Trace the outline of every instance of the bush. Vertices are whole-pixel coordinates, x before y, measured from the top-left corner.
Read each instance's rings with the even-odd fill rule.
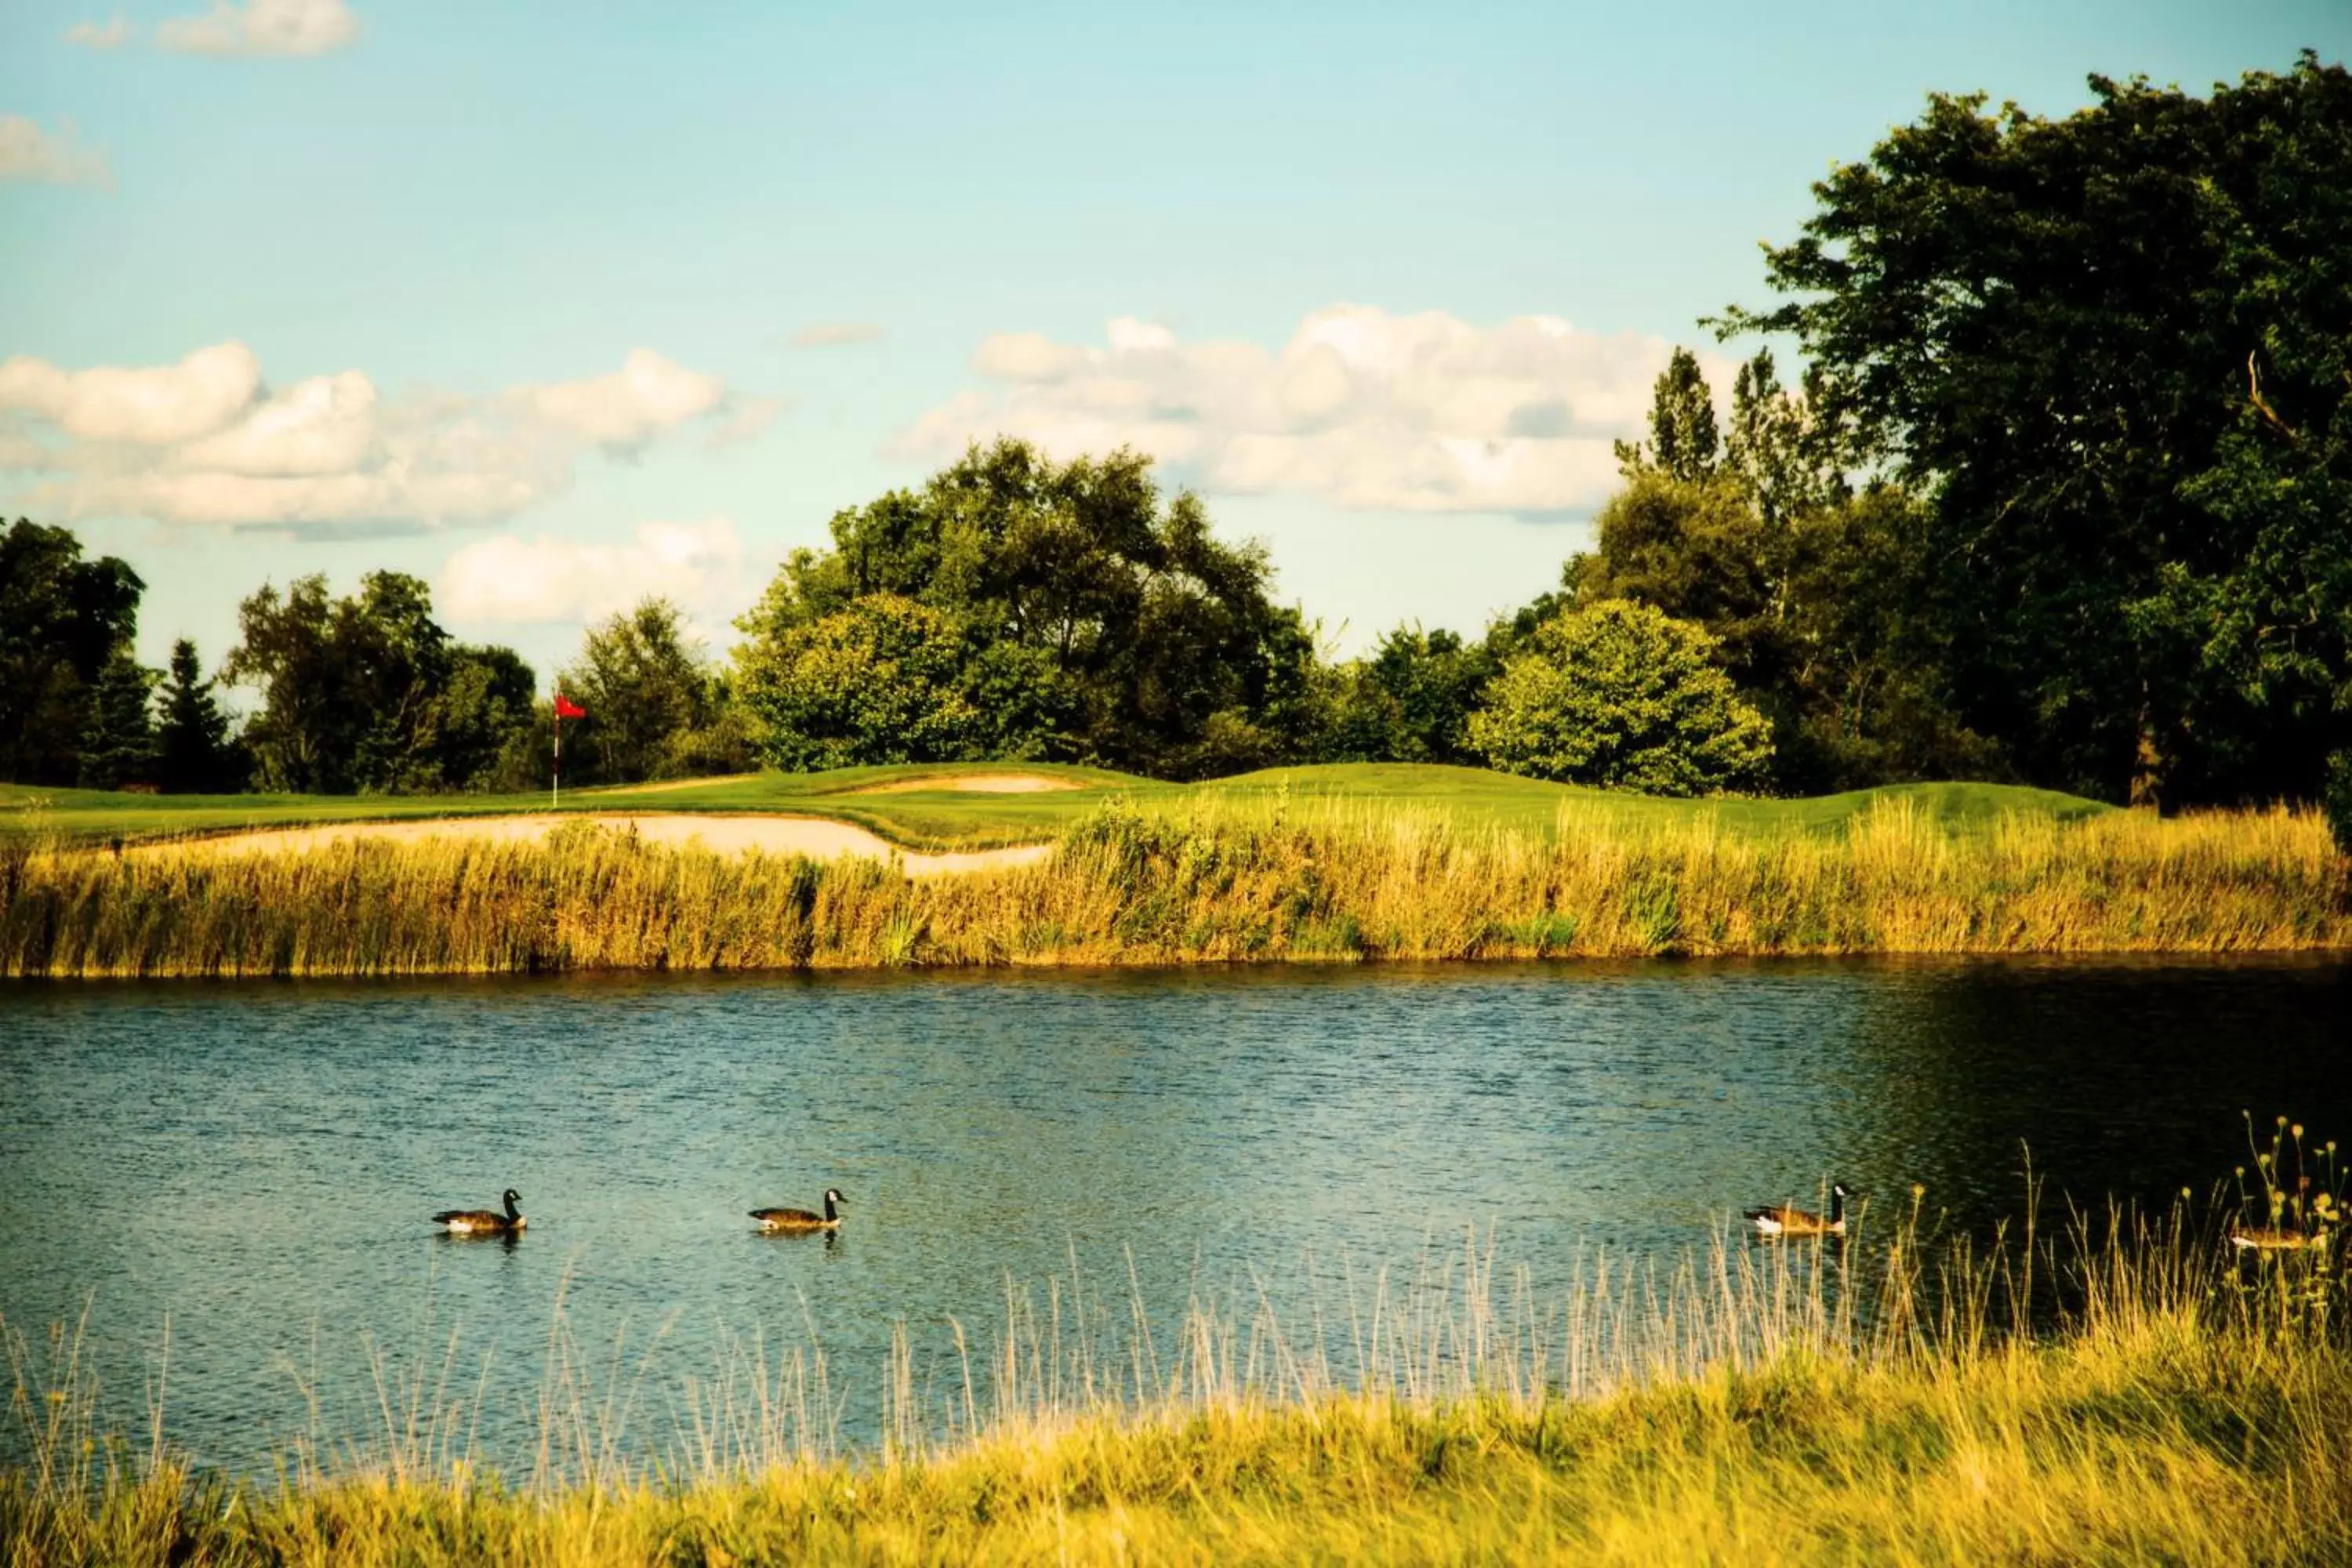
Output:
[[[1703,628],[1630,600],[1607,600],[1545,620],[1486,689],[1485,706],[1469,720],[1470,746],[1500,770],[1553,780],[1672,795],[1690,795],[1751,785],[1761,779],[1773,753],[1769,722],[1738,695],[1727,675],[1715,663],[1716,643]]]

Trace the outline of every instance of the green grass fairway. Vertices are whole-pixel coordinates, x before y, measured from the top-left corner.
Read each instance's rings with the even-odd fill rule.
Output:
[[[1113,795],[1151,809],[1199,807],[1247,818],[1280,810],[1347,812],[1392,806],[1454,818],[1462,824],[1549,832],[1562,821],[1672,825],[1710,816],[1728,829],[1761,833],[1833,829],[1883,800],[1907,800],[1953,830],[1980,828],[2007,812],[2070,820],[2112,809],[2095,802],[2051,791],[1973,784],[1913,784],[1815,798],[1673,800],[1558,784],[1475,769],[1410,764],[1340,764],[1273,769],[1192,785],[1166,784],[1105,770],[1020,763],[867,767],[810,774],[774,773],[564,792],[561,808],[567,813],[650,812],[806,815],[852,822],[913,848],[968,848],[1040,841]],[[0,784],[0,833],[58,834],[81,841],[132,841],[280,826],[546,812],[548,795],[353,797],[269,795],[162,796]],[[971,793],[946,784],[959,774],[1040,773],[1076,787],[1029,794]]]

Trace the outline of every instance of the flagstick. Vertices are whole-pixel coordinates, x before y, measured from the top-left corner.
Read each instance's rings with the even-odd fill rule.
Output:
[[[559,709],[554,717],[553,768],[551,773],[551,810],[560,809],[560,782],[561,731],[562,716]],[[561,701],[560,691],[557,700]]]

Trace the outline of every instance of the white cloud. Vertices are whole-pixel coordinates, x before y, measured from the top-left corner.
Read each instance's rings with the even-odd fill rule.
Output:
[[[614,449],[635,448],[657,433],[717,408],[726,391],[718,378],[688,370],[650,350],[632,350],[620,373],[591,380],[522,389],[521,394],[546,420]]]
[[[99,367],[78,372],[63,370],[44,361],[21,354],[0,363],[0,415],[21,411],[54,425],[68,435],[92,441],[160,445],[187,441],[220,430],[253,403],[261,384],[257,362],[245,344],[230,342],[195,351],[174,365],[152,368]]]
[[[1024,436],[1061,458],[1128,445],[1160,459],[1182,481],[1223,493],[1305,492],[1349,509],[1554,515],[1589,510],[1618,482],[1612,441],[1640,435],[1655,379],[1674,346],[1662,337],[1584,331],[1556,317],[1522,317],[1485,328],[1439,311],[1398,316],[1372,307],[1340,304],[1308,314],[1278,353],[1247,342],[1181,342],[1167,327],[1124,318],[1108,322],[1103,346],[1066,344],[1034,333],[992,335],[973,353],[971,370],[997,386],[966,392],[923,415],[896,445],[901,454],[936,459],[1000,433]],[[1718,382],[1728,367],[1701,357]]]
[[[346,474],[365,466],[374,447],[376,392],[367,376],[354,371],[302,381],[289,391],[255,405],[236,426],[179,449],[174,459],[182,468],[264,478]]]
[[[70,122],[61,122],[56,133],[47,132],[27,116],[0,114],[0,183],[14,181],[111,186],[113,178],[103,153],[80,143]]]
[[[231,0],[216,0],[210,11],[201,16],[170,19],[157,25],[156,44],[169,51],[204,55],[304,57],[327,53],[352,42],[360,33],[360,21],[342,0],[248,0],[242,5]]]
[[[88,21],[80,22],[68,28],[64,37],[68,43],[101,51],[116,49],[130,40],[131,29],[123,16],[118,11],[110,21],[102,25]]]
[[[793,332],[788,341],[789,347],[799,348],[845,346],[877,341],[886,335],[880,324],[864,321],[832,321],[812,323]]]
[[[719,442],[747,438],[775,415],[775,402],[743,395],[646,349],[631,353],[618,374],[582,381],[530,384],[484,396],[424,392],[387,397],[359,370],[307,379],[272,394],[251,351],[234,342],[199,350],[172,367],[69,370],[25,355],[0,363],[0,468],[46,475],[13,498],[19,506],[74,517],[141,517],[169,523],[397,531],[504,519],[570,487],[580,458],[593,447],[631,452],[689,428]]]
[[[741,595],[743,550],[731,521],[720,516],[698,523],[655,521],[638,525],[633,543],[591,544],[542,533],[532,539],[502,535],[468,543],[452,554],[441,572],[435,599],[454,623],[499,624],[593,621],[631,607],[648,595],[667,597],[688,611],[712,609]]]

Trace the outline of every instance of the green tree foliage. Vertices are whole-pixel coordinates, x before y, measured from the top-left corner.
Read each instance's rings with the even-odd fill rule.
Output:
[[[244,727],[260,787],[270,790],[325,793],[416,793],[487,787],[514,732],[530,723],[532,674],[511,650],[457,644],[432,618],[429,590],[420,579],[378,571],[363,577],[357,595],[331,599],[322,574],[297,579],[283,594],[267,585],[240,605],[241,640],[223,663],[224,679],[259,689],[263,704]]]
[[[1335,672],[1330,717],[1321,752],[1325,760],[1470,763],[1476,760],[1467,745],[1467,721],[1486,686],[1500,669],[1500,663],[1483,643],[1470,643],[1449,630],[1425,631],[1417,625],[1399,627],[1385,635],[1372,654]]]
[[[1818,207],[1796,242],[1767,251],[1769,282],[1792,299],[1769,312],[1733,312],[1727,324],[1796,333],[1821,374],[1819,398],[1857,457],[1887,463],[1928,497],[1924,612],[1950,654],[1949,689],[1962,720],[2007,746],[2033,780],[2139,803],[2315,793],[2324,757],[2352,725],[2352,76],[2307,56],[2287,74],[2253,73],[2208,96],[2094,77],[2092,107],[2054,121],[1975,97],[1936,96],[1923,117],[1814,187]]]
[[[127,644],[120,644],[109,657],[89,689],[88,717],[79,744],[78,784],[86,788],[114,790],[135,784],[152,787],[157,744],[149,705],[158,679],[157,673],[138,664]]]
[[[138,604],[144,584],[125,563],[110,556],[85,562],[79,540],[68,531],[19,520],[0,535],[0,778],[25,783],[70,786],[82,775],[82,747],[92,730],[95,689],[135,631]],[[119,671],[114,698],[121,694]]]
[[[562,672],[559,688],[588,714],[572,727],[579,751],[567,751],[565,773],[583,782],[625,783],[740,770],[751,764],[741,724],[733,717],[724,683],[687,633],[679,608],[664,598],[647,597],[627,613],[614,615],[587,632],[579,659]]]
[[[948,616],[898,593],[865,594],[814,623],[786,628],[742,667],[742,698],[766,736],[764,750],[772,764],[794,771],[892,763],[978,760],[989,756],[992,724],[963,691],[964,640]]]
[[[1716,471],[1721,442],[1711,393],[1694,354],[1678,346],[1654,384],[1650,438],[1646,444],[1617,442],[1614,448],[1622,469],[1629,476],[1652,469],[1677,480],[1696,482]]]
[[[2339,853],[2352,858],[2352,748],[2333,752],[2328,761],[2322,799],[2323,807],[2335,842]]]
[[[231,733],[230,721],[215,700],[213,680],[204,676],[194,642],[182,637],[173,644],[166,679],[156,700],[154,782],[163,793],[225,793],[243,787],[251,765]]]
[[[1808,398],[1784,389],[1767,350],[1741,366],[1735,384],[1730,437],[1721,464],[1693,479],[1638,462],[1596,520],[1597,549],[1568,563],[1561,595],[1549,596],[1488,637],[1500,657],[1564,602],[1585,605],[1633,598],[1706,628],[1736,685],[1773,723],[1775,789],[1803,795],[1923,777],[2003,777],[2008,770],[2000,750],[1959,723],[1944,700],[1942,652],[1916,609],[1933,586],[1920,569],[1924,510],[1902,487],[1875,482],[1855,494],[1837,465],[1838,443]],[[1654,425],[1665,423],[1670,400],[1693,395],[1685,381],[1662,377]]]
[[[1561,781],[1674,795],[1692,795],[1751,785],[1762,780],[1772,755],[1769,724],[1760,713],[1738,698],[1728,677],[1714,663],[1715,644],[1702,628],[1630,600],[1610,600],[1557,616],[1540,624],[1488,689],[1486,704],[1469,719],[1469,743],[1499,770]]]
[[[796,552],[740,626],[749,637],[736,654],[744,698],[764,726],[762,752],[773,762],[891,745],[864,730],[791,731],[787,723],[850,723],[847,710],[815,710],[801,702],[791,669],[807,659],[900,658],[899,648],[919,649],[926,678],[961,700],[917,702],[926,728],[895,745],[908,752],[979,744],[989,754],[1087,762],[1169,776],[1200,776],[1302,755],[1323,723],[1312,634],[1297,611],[1274,605],[1264,550],[1217,542],[1198,499],[1182,492],[1163,503],[1143,457],[1127,451],[1056,465],[1020,440],[1001,440],[936,474],[919,491],[897,491],[833,519],[833,549]],[[903,605],[877,606],[860,620],[832,621],[873,595],[895,595],[938,618],[916,623]],[[965,707],[979,714],[976,732],[958,716]]]

